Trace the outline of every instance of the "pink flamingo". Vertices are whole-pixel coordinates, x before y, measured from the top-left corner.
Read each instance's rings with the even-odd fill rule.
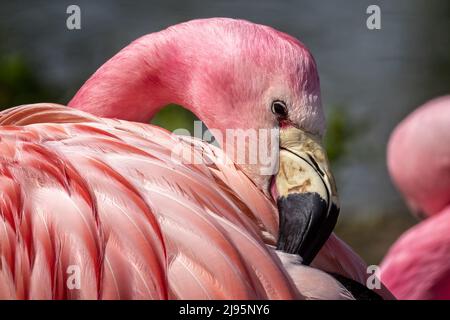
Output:
[[[415,111],[399,124],[391,136],[388,148],[388,165],[390,173],[395,183],[404,196],[407,203],[414,213],[421,215],[425,220],[404,233],[389,251],[382,264],[381,279],[397,298],[404,299],[450,299],[450,191],[450,95],[432,100]]]
[[[304,298],[351,299],[356,296],[346,289],[354,286],[336,280],[336,276],[365,284],[365,265],[353,251],[331,233],[336,221],[338,210],[336,190],[320,140],[325,128],[316,66],[310,53],[298,40],[268,27],[230,19],[209,19],[188,22],[140,38],[121,51],[98,70],[79,91],[67,107],[49,104],[26,105],[7,110],[0,114],[0,298],[38,299],[84,298],[101,299],[283,299]],[[280,128],[280,147],[271,145],[270,139],[263,141],[266,151],[276,147],[281,169],[276,175],[261,175],[261,163],[238,165],[230,161],[230,154],[197,139],[175,136],[162,129],[146,124],[158,110],[169,103],[178,103],[192,111],[211,128],[223,133],[228,129],[249,129]],[[389,298],[389,293],[383,289],[378,293]],[[246,142],[246,150],[252,141],[251,137]]]

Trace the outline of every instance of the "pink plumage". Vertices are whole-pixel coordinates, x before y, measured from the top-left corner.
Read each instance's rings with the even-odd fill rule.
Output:
[[[289,118],[284,121],[283,129],[302,130],[320,140],[325,128],[316,65],[310,53],[298,40],[267,27],[230,19],[208,19],[188,22],[138,39],[111,59],[92,76],[69,103],[70,108],[48,104],[22,106],[7,110],[0,114],[0,272],[0,297],[27,299],[281,299],[321,298],[348,299],[354,298],[339,282],[321,270],[337,273],[364,284],[366,266],[353,251],[333,235],[319,254],[313,268],[302,265],[297,255],[273,250],[279,235],[279,214],[271,197],[270,186],[273,176],[258,174],[258,165],[233,164],[225,151],[194,138],[180,137],[154,126],[124,120],[146,122],[166,103],[179,103],[193,112],[210,127],[224,133],[227,129],[247,129],[278,128],[279,122],[269,108],[273,99],[283,99],[289,106]],[[73,266],[80,268],[80,288],[75,290],[67,285]],[[185,155],[202,161],[186,162]]]
[[[446,96],[430,101],[407,117],[395,130],[389,142],[388,155],[388,162],[389,170],[394,181],[404,196],[412,211],[425,219],[425,220],[407,231],[390,249],[382,264],[382,280],[393,293],[400,299],[450,299],[450,234],[449,230],[450,216],[450,97]]]
[[[193,141],[174,136],[153,126],[96,118],[76,110],[54,105],[31,105],[8,110],[0,116],[1,181],[2,191],[0,204],[3,217],[1,230],[2,260],[0,293],[1,297],[54,299],[67,298],[105,298],[109,299],[152,298],[296,298],[294,289],[283,270],[263,244],[260,226],[274,232],[276,208],[249,181],[243,174],[232,167],[218,169],[214,162],[220,157],[220,149],[202,144],[203,150],[192,149]],[[209,159],[195,166],[172,162],[171,148],[174,144],[195,152],[197,156]],[[71,265],[81,266],[81,289],[72,291],[66,288],[67,268]],[[237,189],[245,186],[246,192],[239,194],[227,184],[236,181]]]

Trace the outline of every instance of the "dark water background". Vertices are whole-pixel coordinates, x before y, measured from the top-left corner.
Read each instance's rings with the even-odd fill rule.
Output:
[[[241,18],[272,26],[295,36],[308,46],[317,60],[321,80],[324,105],[329,115],[333,145],[339,145],[334,162],[341,198],[343,216],[337,231],[371,262],[378,261],[388,246],[401,231],[413,223],[397,192],[390,182],[385,163],[385,148],[390,132],[402,118],[423,102],[438,95],[450,93],[450,2],[445,0],[373,1],[358,0],[334,1],[277,1],[273,0],[251,1],[57,1],[2,1],[0,3],[0,109],[23,103],[37,102],[50,99],[55,102],[66,103],[84,81],[108,58],[135,38],[179,22],[197,18],[220,16]],[[66,28],[66,7],[71,4],[80,5],[82,15],[82,30],[70,31]],[[382,30],[368,30],[366,26],[366,9],[371,3],[381,6]],[[171,128],[184,124],[182,115],[167,112],[159,121]]]

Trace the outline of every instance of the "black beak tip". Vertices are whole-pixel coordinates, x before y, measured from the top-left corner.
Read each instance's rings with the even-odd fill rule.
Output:
[[[339,212],[339,208],[333,204],[329,211],[327,202],[318,193],[312,192],[304,193],[292,193],[278,199],[277,203],[280,216],[279,231],[279,237],[277,245],[277,249],[292,254],[297,254],[301,256],[305,265],[309,265],[327,240],[335,226]]]

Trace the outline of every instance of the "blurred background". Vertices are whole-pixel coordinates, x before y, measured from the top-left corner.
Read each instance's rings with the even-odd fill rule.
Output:
[[[381,1],[369,0],[321,1],[307,0],[280,1],[272,0],[230,1],[178,1],[170,0],[148,1],[10,1],[0,0],[0,110],[21,104],[46,101],[66,104],[82,84],[100,65],[135,38],[190,19],[221,16],[245,19],[277,28],[298,38],[311,50],[318,64],[324,105],[327,114],[328,128],[326,143],[336,175],[341,198],[342,212],[336,232],[370,263],[378,263],[394,240],[405,230],[415,223],[389,179],[385,159],[386,144],[390,133],[398,122],[419,105],[436,96],[450,93],[450,2],[446,0],[411,0]],[[170,106],[159,113],[154,122],[171,130],[182,127],[192,130],[194,116],[187,111],[176,106]],[[81,8],[81,30],[67,30],[66,25],[66,8],[75,3]],[[381,7],[381,30],[369,30],[366,26],[366,9],[371,3]]]

